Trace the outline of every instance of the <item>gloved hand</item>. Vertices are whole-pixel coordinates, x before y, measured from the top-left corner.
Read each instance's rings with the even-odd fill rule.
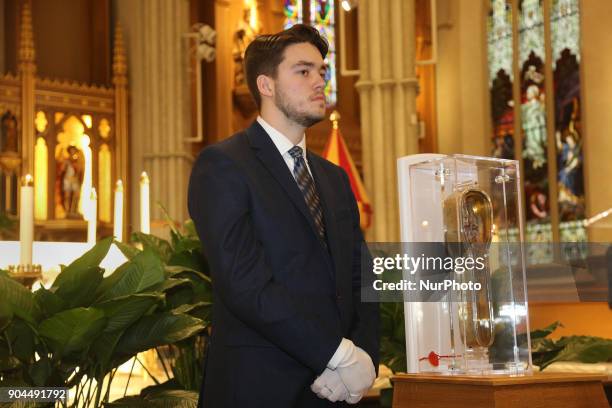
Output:
[[[322,374],[318,377],[311,386],[311,390],[320,398],[324,399],[325,398],[332,402],[343,401],[349,398],[349,393],[346,387],[342,381],[337,371],[334,371],[326,368]]]
[[[354,345],[353,342],[347,339],[342,339],[341,343],[336,352],[328,364],[328,368],[337,371],[342,381],[349,392],[349,397],[346,401],[352,404],[357,403],[373,384],[376,377],[375,370],[372,360],[368,354],[362,349]]]

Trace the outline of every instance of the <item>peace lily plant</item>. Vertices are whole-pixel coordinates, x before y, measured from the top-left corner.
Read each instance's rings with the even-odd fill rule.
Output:
[[[200,244],[192,224],[188,222],[182,232],[172,227],[170,242],[148,234],[135,234],[132,241],[140,243],[139,247],[115,242],[110,238],[102,239],[90,250],[69,265],[61,267],[61,271],[49,289],[42,287],[32,292],[11,278],[6,271],[0,271],[0,383],[5,386],[67,387],[73,389],[71,402],[58,402],[56,406],[169,407],[195,407],[202,375],[201,363],[207,342],[212,295],[206,262],[200,250]],[[158,384],[143,390],[141,394],[109,402],[110,390],[118,367],[143,351],[157,349],[167,377],[165,382],[155,379]],[[114,243],[129,260],[107,276],[100,264]],[[14,406],[45,406],[45,404],[22,404]]]

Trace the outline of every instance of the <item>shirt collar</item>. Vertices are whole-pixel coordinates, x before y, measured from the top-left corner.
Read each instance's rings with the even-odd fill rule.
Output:
[[[264,129],[269,136],[276,147],[282,156],[286,155],[290,149],[294,147],[293,143],[284,135],[273,127],[260,116],[258,116],[257,121]],[[301,147],[304,153],[304,157],[306,154],[306,140],[304,134],[301,139],[297,146]]]

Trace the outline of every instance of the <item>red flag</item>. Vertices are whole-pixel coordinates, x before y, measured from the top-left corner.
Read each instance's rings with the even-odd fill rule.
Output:
[[[360,216],[360,225],[362,230],[366,229],[370,226],[372,213],[371,204],[362,181],[351,156],[338,127],[338,123],[339,115],[335,111],[331,116],[333,127],[329,139],[323,152],[323,157],[329,161],[339,166],[344,169],[348,176],[352,190],[358,205]]]

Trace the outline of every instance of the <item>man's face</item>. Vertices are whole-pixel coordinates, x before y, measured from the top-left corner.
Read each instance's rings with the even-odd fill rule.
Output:
[[[274,82],[274,102],[276,106],[287,118],[304,127],[309,127],[324,119],[326,103],[324,94],[326,67],[320,53],[316,47],[309,43],[299,43],[288,46],[285,50],[284,58],[277,68],[277,76]]]

